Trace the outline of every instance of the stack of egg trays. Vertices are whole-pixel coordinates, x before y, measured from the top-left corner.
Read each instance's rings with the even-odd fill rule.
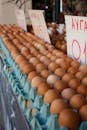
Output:
[[[27,80],[27,76],[21,72],[20,68],[18,66],[15,62],[13,58],[11,56],[8,49],[5,46],[1,39],[0,40],[0,47],[4,55],[4,56],[2,55],[5,66],[4,71],[7,77],[9,82],[11,85],[14,92],[18,99],[19,104],[27,119],[31,125],[33,130],[67,130],[69,129],[65,127],[61,127],[61,129],[58,124],[58,118],[56,114],[51,114],[50,111],[50,104],[44,104],[43,101],[43,97],[38,95],[36,91],[36,88],[31,86],[31,84],[29,80]],[[78,130],[87,130],[87,122],[81,122],[80,127],[79,126]],[[27,108],[26,104],[26,100],[29,100],[31,103],[30,108]],[[37,111],[33,114],[32,115],[32,110],[34,109]],[[9,72],[9,68],[11,68],[10,70]]]

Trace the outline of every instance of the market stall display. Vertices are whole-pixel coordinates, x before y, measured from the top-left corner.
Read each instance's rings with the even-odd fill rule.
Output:
[[[87,85],[86,79],[87,77],[87,72],[81,70],[84,70],[87,66],[81,65],[76,61],[69,57],[64,53],[53,46],[41,40],[30,33],[24,31],[15,25],[1,25],[0,28],[0,36],[3,40],[0,40],[0,46],[3,53],[3,59],[6,65],[5,73],[11,85],[14,92],[18,98],[19,103],[28,121],[30,122],[33,129],[36,130],[40,129],[41,130],[59,130],[64,129],[64,130],[68,129],[73,130],[79,130],[83,129],[86,130],[87,124],[87,122],[84,122],[83,116],[86,110],[87,98],[87,94],[82,91],[84,90],[80,89],[81,84],[82,85],[86,87],[83,88],[86,89]],[[79,77],[76,73],[81,73],[85,76],[79,79]],[[55,106],[55,102],[59,104],[61,105],[56,105],[56,109]],[[84,121],[87,121],[86,117]],[[11,69],[11,71],[8,70]]]

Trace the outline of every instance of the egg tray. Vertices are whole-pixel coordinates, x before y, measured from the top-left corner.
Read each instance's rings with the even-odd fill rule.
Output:
[[[5,68],[4,71],[7,77],[9,82],[11,85],[14,92],[18,98],[19,104],[26,117],[30,124],[31,121],[31,124],[34,130],[40,129],[43,130],[48,130],[52,128],[52,129],[57,130],[60,128],[57,126],[58,127],[54,127],[59,124],[57,122],[57,115],[51,115],[49,111],[49,105],[47,104],[43,104],[42,100],[42,96],[37,95],[36,97],[36,93],[33,91],[36,91],[34,87],[33,89],[31,86],[30,94],[29,92],[31,98],[27,98],[24,93],[22,87],[19,87],[18,81],[16,79],[14,75],[14,73],[8,71],[9,64],[7,67],[7,64]],[[29,109],[26,108],[26,99],[30,99],[31,101],[31,108]],[[32,116],[31,112],[34,107],[37,111],[35,115],[36,116]],[[5,59],[4,62],[4,63],[8,64],[7,63]],[[51,127],[52,122],[53,124]],[[44,112],[44,117],[43,115]],[[50,119],[50,124],[49,122]],[[54,120],[55,122],[53,122]],[[53,125],[53,129],[52,127]],[[56,125],[55,124],[56,122]]]
[[[42,104],[41,101],[42,103],[41,98],[42,97],[37,95],[36,97],[36,93],[33,97],[31,95],[30,97],[32,98],[28,98],[31,100],[31,108],[29,109],[26,108],[26,105],[25,100],[27,99],[23,92],[23,90],[21,91],[22,88],[19,87],[18,89],[18,86],[15,87],[17,88],[13,88],[13,90],[15,93],[17,95],[20,106],[24,113],[28,121],[30,121],[33,128],[35,128],[35,130],[36,130],[36,127],[37,127],[37,129],[44,129],[42,130],[46,129],[44,130],[48,129],[47,130],[51,129],[51,128],[53,129],[56,130],[60,129],[59,126],[55,126],[58,125],[57,120],[57,115],[54,115],[50,114],[49,110],[48,110],[49,108],[47,104],[40,105]],[[9,75],[10,75],[11,79],[10,82],[11,86],[16,86],[12,83],[14,82],[11,82],[14,80],[16,83],[15,77],[13,72],[11,75],[11,73],[8,75],[8,79],[9,79]],[[31,112],[34,107],[37,111],[36,115],[33,117],[31,113]],[[64,130],[68,128],[63,128],[65,127],[61,128],[62,129],[64,129]],[[4,71],[8,73],[6,74],[10,73],[6,71],[6,70]],[[49,123],[49,119],[50,121],[52,123]],[[36,126],[35,127],[35,124],[38,125]],[[12,76],[13,78],[13,80],[12,80]],[[32,86],[31,89],[33,89]],[[34,126],[33,123],[34,123],[35,123]],[[52,128],[52,125],[54,127]],[[35,100],[34,98],[35,96]],[[44,116],[43,114],[44,112]],[[56,121],[54,122],[52,121]],[[53,125],[51,124],[53,123]],[[50,129],[50,125],[51,127]],[[82,128],[82,125],[81,126]]]
[[[9,51],[4,45],[1,39],[0,41],[0,46],[3,53],[1,53],[4,63],[5,64],[4,71],[13,90],[18,99],[19,104],[27,119],[31,125],[33,130],[67,130],[69,129],[65,127],[61,127],[61,129],[58,124],[58,118],[56,114],[50,114],[49,105],[50,104],[44,104],[42,98],[42,96],[37,95],[36,89],[32,87],[30,81],[28,81],[25,74],[23,74],[18,66],[10,55]],[[81,122],[80,127],[79,126],[78,130],[87,130],[87,122]],[[26,107],[26,100],[30,100],[31,102],[31,107],[29,108]],[[35,109],[36,111],[35,115],[32,115],[32,109]],[[9,68],[11,68],[10,70],[9,72]]]

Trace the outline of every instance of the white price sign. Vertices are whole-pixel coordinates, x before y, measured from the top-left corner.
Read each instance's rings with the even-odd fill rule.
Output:
[[[29,15],[33,28],[35,35],[45,41],[49,43],[51,43],[50,40],[48,33],[47,28],[44,17],[43,12],[42,10],[30,10],[28,11]]]
[[[78,61],[82,64],[87,64],[87,17],[73,16],[65,16],[66,27],[67,43],[67,54],[74,59]]]
[[[17,22],[17,23],[23,30],[27,31],[26,23],[24,11],[19,9],[16,9],[15,11]]]

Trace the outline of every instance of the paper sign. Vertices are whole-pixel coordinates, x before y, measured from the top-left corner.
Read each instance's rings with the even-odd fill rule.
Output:
[[[48,33],[47,28],[44,17],[43,12],[43,10],[30,10],[28,11],[29,15],[33,28],[35,35],[45,41],[49,43],[51,43],[50,40]]]
[[[20,26],[23,30],[27,31],[26,23],[25,18],[24,11],[19,9],[16,9],[15,12],[18,26]]]
[[[73,16],[65,16],[66,27],[67,43],[67,54],[74,59],[78,61],[82,64],[87,64],[87,17]]]

